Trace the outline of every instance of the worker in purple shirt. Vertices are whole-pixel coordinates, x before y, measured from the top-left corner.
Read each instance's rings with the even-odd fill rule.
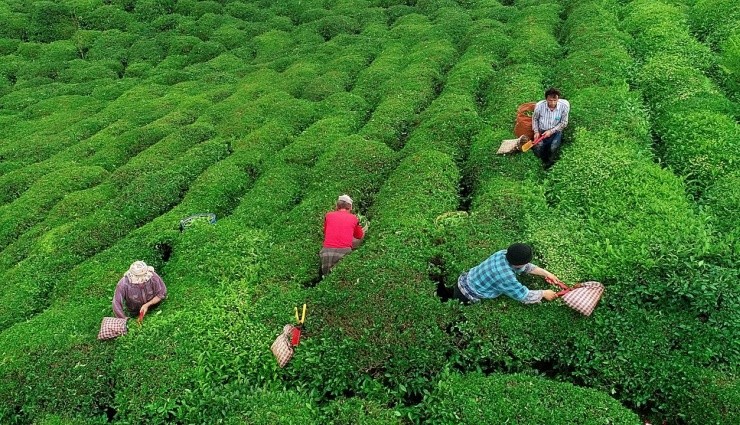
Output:
[[[533,112],[532,121],[532,125],[535,141],[542,135],[544,139],[533,147],[534,154],[541,159],[544,168],[547,169],[554,163],[554,158],[562,141],[562,132],[567,127],[570,107],[569,101],[561,98],[561,92],[554,88],[550,88],[545,91],[545,99],[537,103]]]
[[[128,270],[120,280],[117,285],[112,303],[115,316],[119,318],[127,318],[124,306],[132,318],[138,316],[142,319],[151,307],[157,306],[160,302],[166,298],[167,292],[166,286],[159,275],[155,272],[153,268],[142,261],[137,261],[132,264]]]
[[[520,243],[511,244],[506,250],[499,250],[480,264],[459,276],[457,284],[454,288],[454,298],[466,304],[505,295],[524,304],[539,303],[543,298],[549,301],[556,299],[556,293],[551,290],[530,290],[519,282],[515,276],[523,272],[548,278],[558,280],[555,275],[544,269],[530,263],[532,256],[532,250],[528,245]]]

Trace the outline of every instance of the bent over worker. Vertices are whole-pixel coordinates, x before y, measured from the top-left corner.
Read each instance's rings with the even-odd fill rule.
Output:
[[[511,244],[506,250],[499,250],[480,264],[459,276],[457,284],[454,289],[454,297],[464,303],[478,302],[482,299],[496,298],[501,295],[505,295],[511,298],[526,304],[539,303],[543,298],[549,301],[556,299],[556,293],[551,290],[530,290],[519,282],[516,275],[524,272],[535,275],[557,279],[553,274],[546,270],[530,263],[532,256],[532,250],[528,245],[520,243]]]
[[[130,267],[118,283],[116,287],[112,305],[115,316],[119,318],[126,318],[127,316],[124,310],[124,305],[131,317],[139,315],[142,317],[147,313],[149,309],[157,305],[166,298],[167,292],[166,286],[159,275],[155,272],[153,267],[149,266],[144,261],[135,261]]]
[[[335,265],[347,254],[358,247],[365,234],[367,229],[360,226],[358,217],[352,213],[353,201],[348,195],[344,194],[339,197],[336,203],[336,209],[326,214],[324,221],[324,239],[323,246],[319,254],[321,261],[321,272],[322,276],[328,274]]]
[[[535,141],[542,135],[544,139],[533,147],[534,152],[541,160],[544,168],[549,168],[554,162],[554,158],[562,141],[562,133],[568,124],[570,105],[568,101],[560,98],[561,94],[560,91],[554,88],[548,88],[545,93],[545,99],[537,103],[533,112],[532,121],[532,128],[534,132]]]

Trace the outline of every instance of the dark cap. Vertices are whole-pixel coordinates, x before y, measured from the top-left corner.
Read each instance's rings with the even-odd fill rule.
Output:
[[[506,255],[506,259],[511,265],[518,266],[524,265],[530,262],[532,258],[532,250],[530,246],[522,243],[514,243],[507,248]]]

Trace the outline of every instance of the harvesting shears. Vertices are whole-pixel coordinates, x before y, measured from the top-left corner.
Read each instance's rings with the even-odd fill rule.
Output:
[[[558,279],[554,279],[546,276],[545,281],[553,285],[558,286],[561,290],[555,294],[557,297],[561,297],[566,294],[573,290],[581,287],[581,284],[576,284],[570,287]]]
[[[301,331],[305,322],[306,310],[306,305],[304,302],[302,309],[302,314],[299,319],[298,307],[294,307],[295,312],[295,316],[297,324],[293,327],[291,338],[291,346],[297,346],[300,341]]]

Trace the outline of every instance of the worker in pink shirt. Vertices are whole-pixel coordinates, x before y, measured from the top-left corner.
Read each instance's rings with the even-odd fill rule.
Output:
[[[319,254],[321,259],[321,274],[324,276],[329,273],[334,266],[347,254],[358,247],[365,234],[367,227],[361,227],[357,216],[352,214],[353,200],[346,194],[338,197],[335,211],[330,212],[325,215],[324,226],[324,239],[323,246]]]
[[[161,278],[155,271],[153,267],[149,266],[144,261],[135,261],[117,284],[114,295],[112,305],[115,316],[119,318],[127,318],[128,315],[143,318],[150,308],[155,307],[166,298],[167,293],[167,289]]]

